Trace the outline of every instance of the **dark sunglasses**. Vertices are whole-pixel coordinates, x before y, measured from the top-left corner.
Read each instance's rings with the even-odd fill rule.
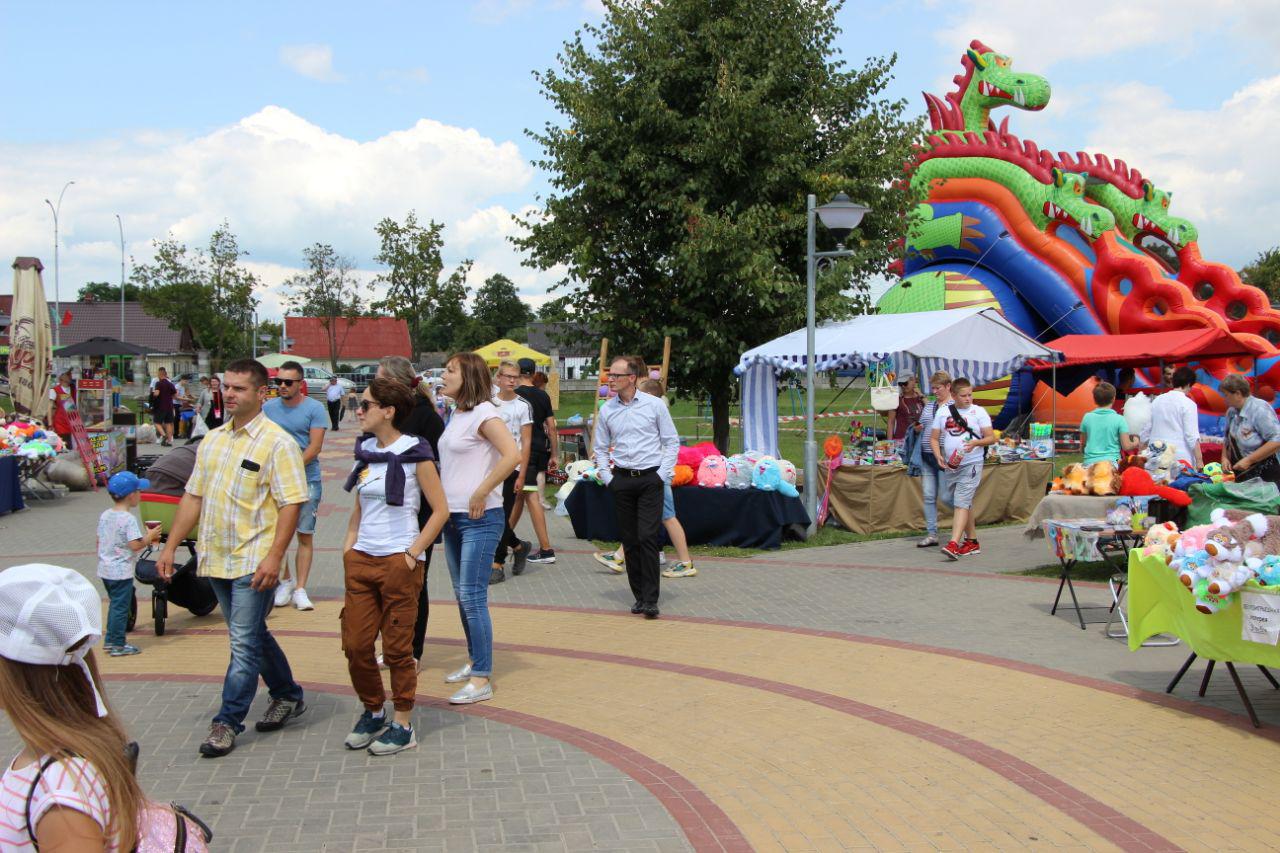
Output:
[[[380,404],[379,404],[374,401],[363,399],[359,401],[358,409],[363,413],[367,413],[369,409],[376,406],[381,408]]]
[[[277,386],[291,386],[301,381],[302,380],[288,379],[282,379],[278,378],[274,380],[274,381]]]

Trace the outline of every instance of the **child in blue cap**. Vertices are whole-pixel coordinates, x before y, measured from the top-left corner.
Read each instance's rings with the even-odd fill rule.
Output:
[[[105,649],[111,657],[139,654],[140,649],[126,642],[126,631],[134,593],[134,565],[140,552],[148,545],[158,541],[161,534],[158,526],[143,533],[133,511],[140,503],[140,491],[150,488],[150,482],[127,471],[112,475],[106,488],[115,504],[100,515],[97,531],[98,572],[109,598],[108,619],[104,642]]]

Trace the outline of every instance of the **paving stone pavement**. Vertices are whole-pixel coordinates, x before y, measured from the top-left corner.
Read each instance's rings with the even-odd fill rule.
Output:
[[[1131,772],[1134,761],[1175,759],[1179,747],[1156,745],[1137,758],[1127,744],[1141,739],[1124,727],[1129,716],[1150,727],[1196,726],[1194,737],[1214,737],[1214,726],[1244,755],[1279,743],[1280,698],[1256,671],[1240,670],[1266,728],[1259,735],[1241,726],[1240,699],[1220,675],[1198,700],[1196,667],[1177,694],[1186,702],[1161,708],[1164,685],[1188,653],[1183,647],[1128,650],[1121,641],[1107,640],[1098,621],[1081,632],[1072,613],[1049,614],[1056,580],[1008,575],[1015,569],[1052,562],[1045,542],[1025,541],[1018,526],[983,531],[983,555],[952,563],[909,539],[761,554],[749,558],[698,558],[695,579],[663,580],[664,617],[656,623],[618,621],[620,632],[598,633],[632,603],[625,578],[593,562],[590,543],[574,539],[566,519],[549,515],[558,560],[489,588],[495,612],[496,718],[461,715],[442,706],[434,673],[418,712],[421,748],[386,762],[333,749],[352,720],[345,671],[334,640],[336,603],[342,594],[339,550],[351,498],[342,491],[351,437],[330,434],[311,593],[322,604],[314,613],[277,610],[272,625],[309,673],[333,692],[314,692],[311,718],[273,739],[249,733],[228,760],[201,762],[191,756],[217,700],[216,683],[168,683],[148,667],[209,678],[225,665],[225,636],[215,618],[172,617],[173,637],[140,639],[147,652],[116,670],[143,681],[112,683],[112,692],[135,735],[154,751],[143,762],[154,790],[170,790],[216,820],[220,849],[879,849],[1052,846],[1145,849],[1134,838],[1154,846],[1225,849],[1258,847],[1246,834],[1216,846],[1195,821],[1184,824],[1139,800],[1087,830],[1038,815],[1042,801],[1003,791],[996,779],[975,783],[989,804],[969,804],[981,815],[957,828],[953,812],[933,814],[967,794],[935,792],[932,800],[912,800],[919,780],[983,779],[902,742],[883,761],[862,768],[883,738],[842,759],[855,785],[818,759],[768,792],[789,758],[801,763],[805,747],[785,722],[772,722],[804,690],[828,691],[809,700],[854,716],[838,722],[796,710],[777,718],[832,732],[828,753],[838,744],[861,743],[858,725],[849,720],[897,714],[956,728],[953,752],[977,756],[965,737],[1026,759],[1097,798],[1089,809],[1120,802],[1100,779]],[[70,566],[92,577],[94,522],[108,499],[81,493],[0,520],[0,567],[40,560]],[[428,580],[433,602],[426,664],[432,674],[459,660],[460,631],[442,555],[437,554]],[[652,775],[670,771],[722,808],[693,803],[699,820],[664,794]],[[631,759],[605,757],[590,738],[601,735],[661,760],[652,768]],[[849,651],[791,646],[792,636],[844,637]],[[1082,604],[1110,601],[1105,585],[1078,584]],[[793,825],[807,807],[830,803],[836,814],[812,817],[810,830]],[[1137,817],[1132,837],[1089,833]],[[730,626],[767,628],[761,639],[728,638]],[[390,807],[384,794],[403,783],[406,808]],[[897,693],[937,685],[937,701]],[[1107,734],[1096,755],[1076,746]],[[723,708],[750,709],[751,728]],[[775,691],[757,702],[738,687]],[[1093,704],[1096,726],[1076,729]],[[1182,793],[1170,791],[1160,796],[1171,809]],[[892,765],[899,777],[870,781]],[[1008,719],[1008,737],[990,723]],[[1038,755],[1033,743],[1061,747]],[[894,817],[913,802],[913,818]],[[1192,712],[1219,712],[1214,723]],[[279,827],[265,843],[259,829]],[[12,745],[11,734],[0,735],[0,748]],[[769,669],[769,684],[751,680]],[[802,804],[769,812],[785,800]]]

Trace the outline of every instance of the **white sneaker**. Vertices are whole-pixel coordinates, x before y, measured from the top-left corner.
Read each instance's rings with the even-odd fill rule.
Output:
[[[309,611],[314,610],[314,606],[304,588],[297,588],[292,595],[292,600],[295,607],[300,611]]]
[[[274,601],[274,607],[282,607],[288,605],[292,599],[293,593],[296,587],[296,582],[291,579],[287,579],[279,583],[276,590]]]

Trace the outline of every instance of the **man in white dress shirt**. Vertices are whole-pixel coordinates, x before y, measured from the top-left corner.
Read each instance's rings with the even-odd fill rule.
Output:
[[[327,406],[331,422],[331,430],[336,432],[339,428],[339,422],[341,415],[341,402],[344,392],[336,376],[331,376],[326,391]]]
[[[660,579],[658,559],[658,536],[660,531],[664,483],[670,485],[677,459],[679,438],[667,407],[661,398],[637,390],[637,383],[648,373],[644,361],[635,355],[615,358],[610,367],[609,385],[617,394],[601,407],[595,433],[594,455],[600,478],[614,498],[617,522],[625,554],[627,574],[635,600],[631,612],[652,619],[659,617],[658,599]]]
[[[1171,379],[1172,389],[1156,397],[1152,405],[1150,425],[1139,435],[1144,448],[1151,439],[1164,439],[1174,450],[1178,459],[1191,462],[1197,470],[1203,467],[1199,441],[1198,407],[1186,394],[1195,382],[1195,370],[1186,366],[1181,366],[1174,371]]]

